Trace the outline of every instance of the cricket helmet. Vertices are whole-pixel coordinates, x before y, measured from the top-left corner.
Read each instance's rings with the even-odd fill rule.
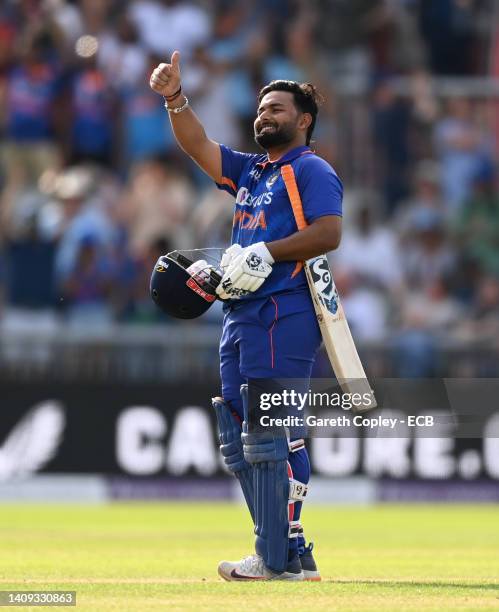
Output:
[[[154,267],[150,282],[150,293],[153,300],[162,311],[173,317],[183,319],[194,319],[205,313],[217,298],[216,289],[221,279],[220,275],[215,268],[204,260],[193,261],[176,251],[160,257]]]

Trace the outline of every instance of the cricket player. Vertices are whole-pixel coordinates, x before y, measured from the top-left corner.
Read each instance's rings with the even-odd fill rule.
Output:
[[[236,562],[221,561],[218,570],[224,580],[321,580],[312,553],[312,544],[307,547],[300,521],[302,505],[307,493],[310,470],[309,460],[303,439],[291,439],[281,436],[263,436],[248,432],[248,385],[253,379],[310,378],[312,366],[322,339],[301,262],[337,248],[340,243],[343,187],[332,166],[313,153],[309,146],[318,111],[319,96],[313,85],[286,81],[273,81],[260,91],[254,126],[254,138],[265,154],[248,154],[234,151],[208,138],[182,87],[179,51],[174,51],[170,63],[159,64],[150,77],[150,87],[164,98],[174,134],[179,145],[217,185],[235,198],[235,206],[231,246],[226,250],[221,262],[223,277],[217,289],[218,296],[225,301],[225,313],[220,348],[220,362],[222,397],[212,399],[220,430],[221,450],[226,464],[239,480],[255,527],[256,553]],[[300,203],[293,208],[288,194],[292,186],[289,182],[290,172],[298,188]],[[309,226],[298,232],[297,215],[303,215]]]

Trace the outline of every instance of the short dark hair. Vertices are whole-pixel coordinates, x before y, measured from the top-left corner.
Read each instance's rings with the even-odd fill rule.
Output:
[[[319,105],[323,103],[323,97],[311,83],[299,83],[295,81],[283,80],[274,80],[261,89],[258,96],[258,103],[260,103],[263,97],[267,94],[273,91],[284,91],[293,93],[294,103],[298,110],[303,113],[308,113],[312,116],[312,121],[307,131],[306,138],[306,144],[309,145],[313,131],[315,127],[318,110]]]

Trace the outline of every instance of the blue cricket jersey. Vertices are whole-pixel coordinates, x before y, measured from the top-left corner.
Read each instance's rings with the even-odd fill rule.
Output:
[[[269,162],[267,155],[240,153],[220,144],[222,156],[222,181],[216,185],[236,197],[232,233],[232,244],[238,243],[243,247],[262,241],[267,243],[284,238],[298,231],[291,205],[281,173],[281,167],[285,164],[292,164],[302,202],[305,218],[308,224],[323,216],[330,215],[342,215],[343,186],[334,169],[324,160],[314,154],[308,146],[301,146],[292,150],[275,162]],[[244,297],[243,300],[267,297],[282,292],[302,290],[308,287],[303,269],[297,267],[297,262],[284,261],[274,263],[272,272],[262,285],[259,290]]]

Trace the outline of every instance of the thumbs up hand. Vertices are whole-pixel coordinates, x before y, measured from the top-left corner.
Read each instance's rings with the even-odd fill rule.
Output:
[[[152,90],[161,95],[166,97],[171,96],[177,92],[181,88],[180,65],[180,53],[176,49],[171,56],[171,63],[160,63],[153,72],[150,78],[150,86]]]

